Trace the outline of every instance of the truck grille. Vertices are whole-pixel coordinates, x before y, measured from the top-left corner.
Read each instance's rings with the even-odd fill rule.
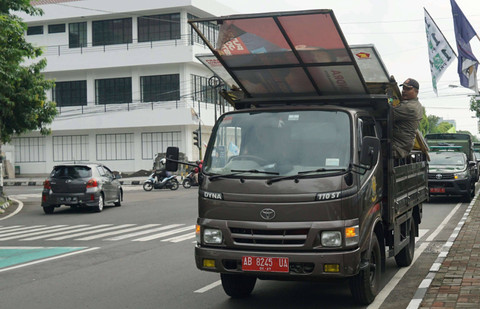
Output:
[[[454,179],[454,174],[450,173],[429,173],[428,175],[428,179],[440,179],[438,180],[445,179]],[[441,175],[441,178],[437,177],[437,175]]]
[[[275,246],[283,246],[281,247],[289,246],[296,247],[303,246],[307,238],[309,229],[272,229],[266,230],[238,228],[230,228],[231,236],[236,245],[252,245]]]

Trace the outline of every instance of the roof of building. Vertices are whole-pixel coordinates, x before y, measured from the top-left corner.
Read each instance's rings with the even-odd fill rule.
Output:
[[[74,2],[83,1],[81,0],[33,0],[29,2],[34,6],[39,5],[55,4],[69,2]]]

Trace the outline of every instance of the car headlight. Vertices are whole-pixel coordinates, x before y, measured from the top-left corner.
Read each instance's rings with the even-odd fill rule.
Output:
[[[337,247],[341,246],[342,242],[342,238],[341,233],[340,231],[323,231],[321,234],[321,242],[322,246],[327,247]]]
[[[204,243],[209,244],[221,244],[223,239],[223,235],[221,230],[212,228],[205,228],[203,232],[203,239]]]
[[[459,172],[454,174],[455,179],[459,179],[466,178],[468,174],[468,172],[466,169],[465,171]]]

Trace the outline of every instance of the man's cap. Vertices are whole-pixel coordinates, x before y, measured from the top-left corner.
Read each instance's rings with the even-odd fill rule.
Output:
[[[414,79],[410,78],[408,78],[404,83],[399,86],[404,86],[416,88],[418,91],[419,87],[419,83]]]

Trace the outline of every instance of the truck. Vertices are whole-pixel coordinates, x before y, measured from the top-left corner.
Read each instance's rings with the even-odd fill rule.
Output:
[[[225,98],[235,107],[234,111],[222,114],[214,125],[208,144],[199,178],[198,215],[196,230],[195,263],[199,270],[219,273],[225,293],[234,299],[251,295],[257,280],[348,280],[353,298],[360,304],[370,304],[379,292],[387,258],[394,257],[397,265],[403,267],[410,265],[414,257],[415,241],[422,218],[422,203],[428,199],[426,153],[415,149],[405,158],[397,159],[392,156],[392,104],[399,99],[398,85],[386,70],[374,46],[348,46],[332,10],[310,10],[306,11],[236,15],[188,21],[213,53],[234,82],[225,86]],[[177,167],[178,148],[172,147],[167,150],[167,169],[174,171]]]

